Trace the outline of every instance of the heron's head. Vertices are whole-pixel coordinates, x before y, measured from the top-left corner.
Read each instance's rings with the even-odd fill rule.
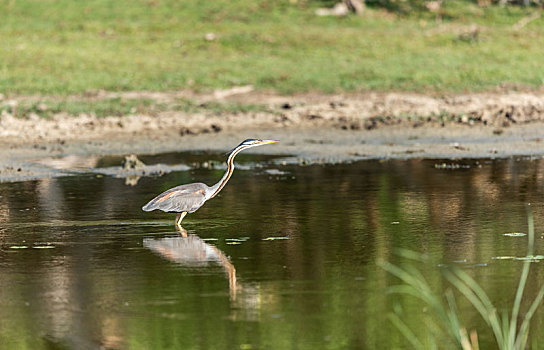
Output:
[[[253,139],[245,139],[239,146],[252,147],[263,145],[275,143],[280,142],[276,140],[271,140]]]
[[[242,150],[258,146],[275,143],[280,142],[277,140],[273,140],[253,139],[247,139],[242,142],[230,152],[228,153],[232,153],[236,150]]]

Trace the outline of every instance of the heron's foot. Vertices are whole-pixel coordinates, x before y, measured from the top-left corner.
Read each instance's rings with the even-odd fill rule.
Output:
[[[181,226],[176,223],[175,228],[176,226],[176,230],[181,236],[182,237],[188,237],[188,231]]]

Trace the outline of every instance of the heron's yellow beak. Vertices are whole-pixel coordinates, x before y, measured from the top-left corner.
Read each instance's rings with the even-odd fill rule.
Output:
[[[259,143],[264,144],[270,144],[280,142],[277,140],[261,140],[261,142]]]

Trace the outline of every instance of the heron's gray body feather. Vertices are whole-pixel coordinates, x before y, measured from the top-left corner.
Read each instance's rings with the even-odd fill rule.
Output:
[[[150,211],[158,209],[167,212],[178,212],[176,213],[185,212],[192,213],[201,207],[207,199],[206,194],[209,188],[205,183],[192,183],[191,184],[181,185],[170,189],[162,193],[150,201],[144,206],[141,208],[145,211]]]

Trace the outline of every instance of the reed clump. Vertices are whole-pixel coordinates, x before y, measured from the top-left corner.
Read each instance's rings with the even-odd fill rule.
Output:
[[[528,236],[527,257],[524,261],[513,304],[510,309],[498,310],[482,286],[463,270],[454,267],[450,267],[442,271],[443,276],[449,285],[445,293],[439,294],[432,289],[428,281],[413,262],[425,260],[422,255],[411,251],[400,251],[401,256],[409,259],[409,263],[399,266],[386,262],[381,264],[384,269],[401,280],[402,283],[391,287],[391,292],[404,294],[418,298],[426,304],[429,311],[440,321],[431,331],[445,333],[458,348],[465,350],[479,350],[478,331],[474,330],[467,331],[468,327],[462,324],[454,291],[463,296],[482,318],[491,332],[496,343],[496,348],[502,350],[521,350],[527,347],[529,338],[531,321],[544,295],[544,285],[541,286],[536,296],[525,313],[521,314],[520,307],[525,297],[524,293],[534,253],[534,225],[532,213],[528,209]],[[439,348],[434,338],[429,338],[424,341],[417,337],[413,330],[403,321],[398,311],[389,315],[390,320],[412,345],[416,349]]]

